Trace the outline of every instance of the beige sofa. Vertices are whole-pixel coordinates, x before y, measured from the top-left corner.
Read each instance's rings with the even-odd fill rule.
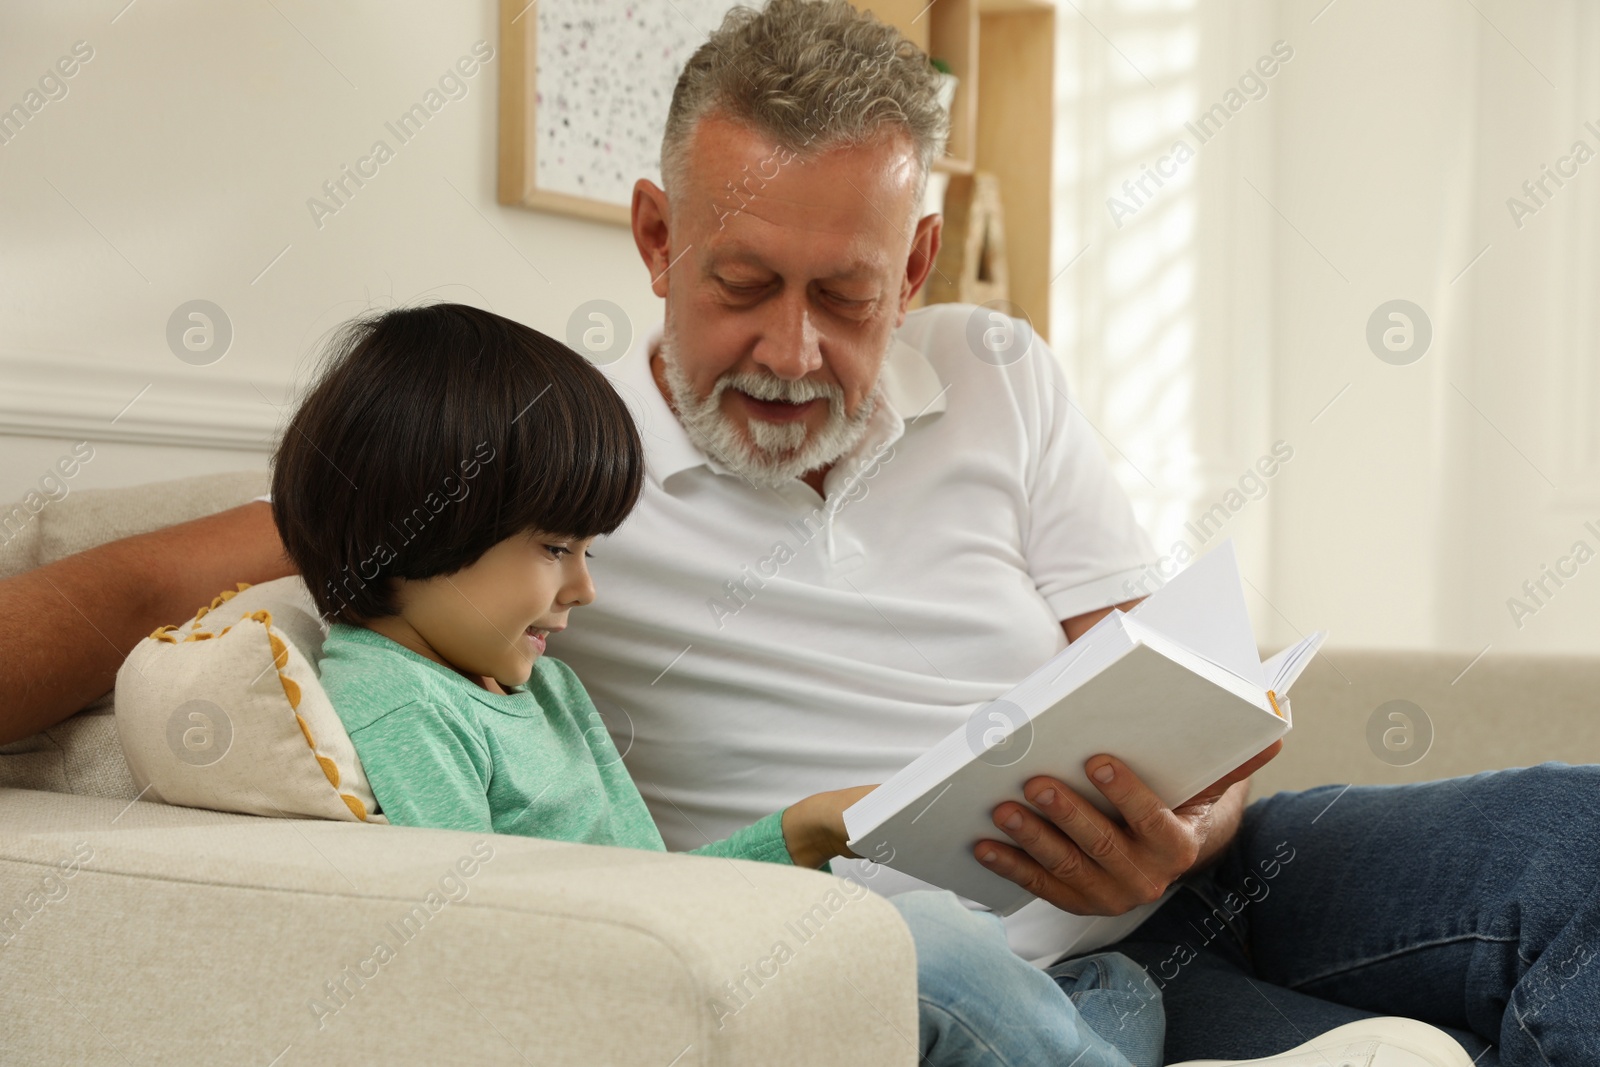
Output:
[[[917,1028],[913,946],[896,910],[872,895],[824,905],[840,883],[823,873],[752,863],[422,829],[234,815],[141,802],[117,746],[110,693],[61,725],[0,750],[0,1062],[122,1064],[131,1062],[288,1064],[314,1061],[676,1065],[731,1064],[914,1063]],[[1258,791],[1341,781],[1379,784],[1553,760],[1600,762],[1600,659],[1525,659],[1489,654],[1457,678],[1470,656],[1331,649],[1294,690],[1295,729],[1284,754],[1257,777]],[[80,491],[49,505],[0,549],[0,579],[111,539],[229,508],[265,491],[265,474],[236,472],[111,491]],[[1429,719],[1434,737],[1426,756],[1410,766],[1367,738],[1373,711],[1393,699],[1411,700]],[[469,856],[489,845],[494,855],[451,883],[450,902],[431,910],[421,904]],[[779,968],[769,963],[780,940],[794,952]],[[800,943],[794,925],[809,914],[814,934]]]

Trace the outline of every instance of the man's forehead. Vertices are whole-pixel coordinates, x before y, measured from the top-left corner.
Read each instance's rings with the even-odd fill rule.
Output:
[[[871,254],[876,245],[890,246],[910,238],[899,216],[907,213],[917,188],[917,162],[909,138],[898,130],[861,143],[842,143],[807,154],[789,154],[764,133],[714,112],[696,125],[688,157],[687,183],[678,201],[686,207],[699,202],[710,210],[692,210],[688,227],[704,251],[708,244],[738,245],[758,256],[766,252],[773,257],[799,245],[833,244],[832,256],[847,252],[869,268],[882,268],[890,257]]]

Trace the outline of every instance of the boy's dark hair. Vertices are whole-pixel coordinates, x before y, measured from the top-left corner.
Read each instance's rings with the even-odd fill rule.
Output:
[[[485,311],[454,303],[393,310],[341,326],[327,350],[322,375],[295,412],[272,457],[272,509],[288,557],[296,564],[324,618],[354,623],[397,614],[399,604],[390,578],[422,579],[452,574],[474,563],[498,542],[530,529],[581,539],[614,531],[634,507],[641,490],[644,464],[641,438],[622,399],[599,370],[571,349],[536,330]]]

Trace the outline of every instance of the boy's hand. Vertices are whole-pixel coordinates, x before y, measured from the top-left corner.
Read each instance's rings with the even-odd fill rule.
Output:
[[[820,793],[807,797],[785,809],[780,820],[786,846],[795,865],[814,869],[835,856],[856,857],[846,846],[848,835],[844,825],[843,812],[862,797],[876,789],[877,785],[867,785]]]

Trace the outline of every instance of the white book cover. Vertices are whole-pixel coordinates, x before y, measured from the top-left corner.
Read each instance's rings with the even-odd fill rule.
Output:
[[[981,866],[972,855],[979,839],[1006,840],[990,817],[1003,800],[1023,801],[1022,784],[1039,774],[1057,777],[1114,819],[1116,811],[1087,779],[1082,764],[1100,752],[1120,757],[1169,806],[1177,806],[1269,746],[1293,726],[1286,693],[1326,636],[1317,632],[1263,664],[1252,633],[1231,540],[1201,558],[1129,613],[1113,612],[1001,698],[977,709],[964,729],[954,732],[844,813],[851,851],[970,899],[1004,916],[1036,899],[1024,889]]]

